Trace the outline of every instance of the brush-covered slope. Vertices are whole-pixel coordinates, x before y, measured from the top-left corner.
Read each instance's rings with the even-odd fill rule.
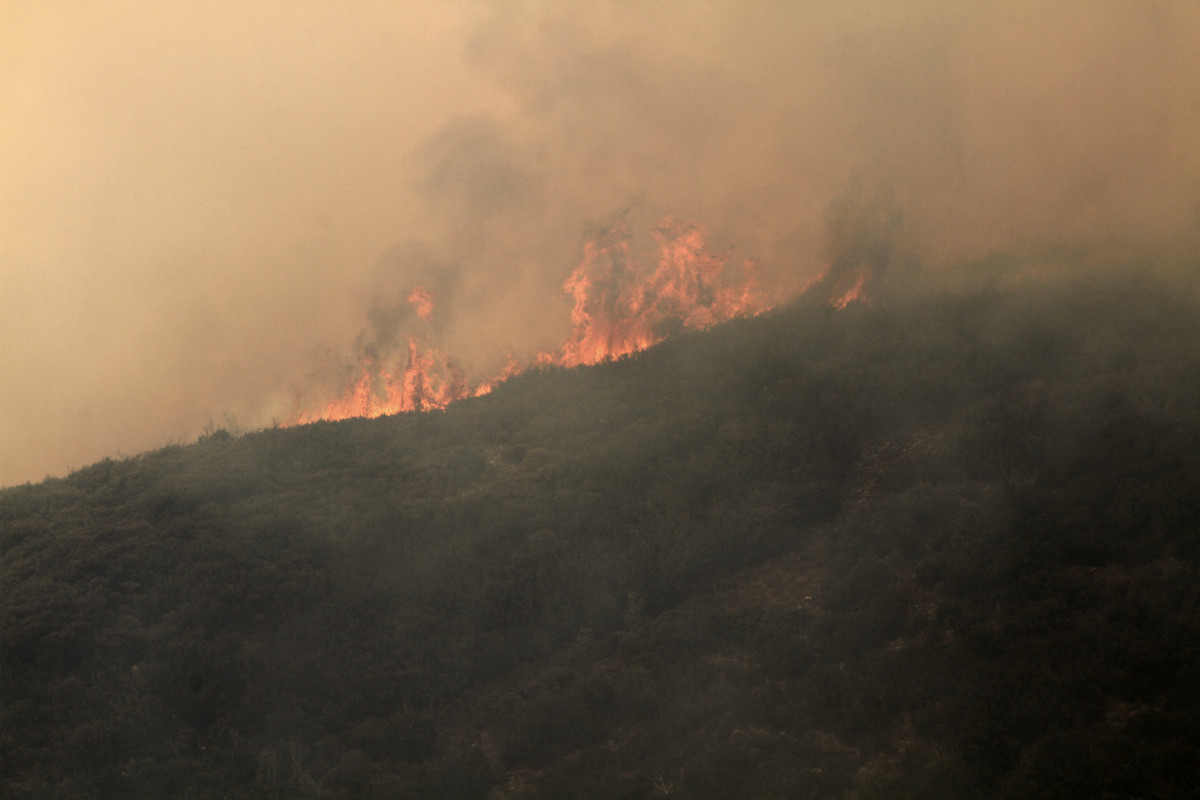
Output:
[[[93,465],[64,479],[0,491],[0,796],[12,798],[625,798],[1186,797],[1200,788],[1200,316],[1196,303],[1153,281],[1107,281],[909,298],[866,308],[798,307],[686,337],[614,364],[525,375],[443,412],[206,437],[196,444]]]

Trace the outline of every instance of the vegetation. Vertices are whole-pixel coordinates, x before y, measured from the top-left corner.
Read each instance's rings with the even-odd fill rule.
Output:
[[[841,310],[799,306],[674,340],[637,356],[592,368],[532,372],[445,411],[230,435],[218,429],[194,444],[93,465],[66,478],[0,491],[0,795],[11,798],[869,798],[1194,797],[1200,789],[1200,311],[1196,297],[1154,279],[1113,279],[913,296]]]

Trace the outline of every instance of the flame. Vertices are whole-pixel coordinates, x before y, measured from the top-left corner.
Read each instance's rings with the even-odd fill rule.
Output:
[[[431,320],[433,312],[433,295],[429,290],[421,286],[415,286],[407,301],[416,308],[418,317],[423,320]]]
[[[833,307],[840,309],[844,308],[852,302],[861,302],[865,301],[864,289],[867,283],[867,273],[864,271],[859,274],[855,282],[844,294],[831,300],[830,303]]]
[[[751,262],[744,265],[741,279],[732,285],[726,283],[727,259],[708,250],[703,230],[697,225],[666,221],[653,232],[660,251],[656,270],[643,279],[630,258],[627,233],[621,224],[586,243],[583,260],[562,287],[575,300],[571,314],[572,334],[559,355],[543,354],[541,361],[570,367],[596,363],[642,351],[681,329],[702,329],[733,318],[765,310],[766,306],[758,291],[756,270]]]
[[[497,375],[480,383],[470,392],[471,396],[479,397],[490,393],[494,388],[508,379],[524,371],[524,366],[514,355],[510,354],[506,364]]]
[[[711,250],[702,226],[666,219],[652,232],[659,252],[653,270],[641,267],[631,250],[629,232],[622,221],[586,239],[579,264],[562,285],[563,293],[571,299],[570,334],[559,350],[539,352],[532,361],[538,365],[571,367],[589,365],[634,354],[682,331],[704,329],[735,318],[759,314],[771,306],[760,287],[757,263],[748,261],[731,265],[729,256]],[[424,286],[414,286],[406,300],[416,313],[415,331],[408,332],[406,357],[389,366],[365,355],[360,359],[353,384],[335,399],[313,410],[301,410],[300,398],[287,425],[438,409],[462,398],[485,395],[507,379],[524,371],[528,366],[511,353],[505,366],[492,377],[470,380],[462,367],[433,343],[429,328],[435,314],[435,294]],[[838,308],[863,299],[868,275],[864,271],[850,289],[825,301]],[[814,279],[814,286],[827,280],[828,274]]]
[[[409,411],[422,411],[440,408],[471,393],[464,373],[457,363],[441,350],[430,345],[413,333],[407,336],[407,356],[400,371],[390,370],[377,364],[374,359],[363,357],[357,380],[342,396],[313,411],[301,410],[299,402],[286,424],[301,424],[322,420],[339,420],[354,417],[370,418]],[[418,319],[429,322],[434,314],[434,294],[423,286],[415,286],[407,300],[415,309]]]
[[[287,424],[303,424],[320,420],[339,420],[354,417],[370,418],[409,411],[426,411],[444,407],[455,400],[468,396],[467,383],[460,367],[439,350],[423,348],[413,336],[408,338],[408,356],[402,371],[397,374],[378,367],[370,361],[364,362],[361,374],[352,387],[340,398],[332,401],[316,411],[295,411]]]
[[[852,303],[871,304],[876,275],[874,270],[868,265],[847,266],[844,262],[836,262],[801,288],[799,295],[805,301],[818,304],[825,304],[842,310]]]

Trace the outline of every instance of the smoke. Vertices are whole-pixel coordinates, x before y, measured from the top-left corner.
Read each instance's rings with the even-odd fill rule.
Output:
[[[872,191],[853,179],[846,190],[831,202],[826,215],[826,230],[828,270],[803,293],[806,300],[819,303],[841,305],[841,299],[851,295],[858,300],[866,300],[870,294],[887,293],[889,286],[911,279],[915,267],[911,262],[911,253],[905,253],[904,216],[887,187],[874,186]],[[906,274],[896,277],[896,266],[908,267]]]
[[[655,228],[665,217],[704,225],[710,247],[735,262],[752,261],[776,301],[792,296],[829,268],[829,280],[868,264],[902,281],[898,263],[932,272],[966,258],[1056,243],[1146,242],[1200,254],[1200,4],[1176,2],[935,2],[530,1],[325,4],[269,1],[151,6],[129,2],[6,5],[0,20],[0,188],[0,485],[35,478],[102,457],[192,438],[213,419],[229,413],[249,427],[287,415],[297,393],[340,376],[339,368],[361,355],[393,353],[413,325],[470,369],[484,371],[566,341],[571,303],[561,291],[588,234],[623,218],[634,258],[653,262]],[[418,285],[432,292],[433,319],[415,319],[409,296]]]

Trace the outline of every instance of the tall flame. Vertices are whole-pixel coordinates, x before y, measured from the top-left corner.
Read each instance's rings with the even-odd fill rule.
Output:
[[[358,379],[342,396],[313,411],[305,411],[297,407],[286,424],[300,424],[322,420],[337,420],[355,417],[375,417],[409,411],[420,411],[440,408],[471,393],[463,370],[456,362],[439,349],[423,342],[415,333],[407,336],[407,355],[399,369],[380,366],[375,359],[364,356],[361,361]],[[407,300],[414,309],[419,320],[430,321],[434,312],[434,294],[424,286],[415,286]]]
[[[592,364],[640,351],[683,329],[702,329],[738,316],[761,312],[766,306],[758,291],[756,269],[748,262],[735,286],[726,282],[727,258],[708,251],[703,230],[697,225],[667,221],[653,232],[660,251],[656,270],[644,278],[630,258],[627,233],[621,224],[586,242],[583,259],[562,287],[575,300],[571,314],[572,334],[559,354],[543,354],[542,361],[567,366]]]
[[[585,241],[581,261],[564,283],[562,292],[572,299],[570,336],[559,350],[538,352],[534,363],[570,367],[593,364],[634,354],[684,330],[700,330],[734,318],[758,314],[771,306],[760,288],[757,265],[748,261],[731,266],[728,256],[711,251],[701,226],[667,219],[652,232],[659,251],[653,270],[642,269],[631,251],[629,232],[621,221]],[[421,332],[436,315],[436,294],[425,286],[414,286],[407,299],[419,320],[407,337],[407,353],[391,365],[365,355],[360,359],[355,382],[336,399],[313,410],[302,410],[299,401],[287,425],[442,408],[459,399],[487,394],[498,384],[528,367],[513,355],[499,374],[480,380],[470,381],[461,365],[432,343],[429,332]],[[840,308],[862,297],[867,277],[864,272],[849,290],[825,301]]]

